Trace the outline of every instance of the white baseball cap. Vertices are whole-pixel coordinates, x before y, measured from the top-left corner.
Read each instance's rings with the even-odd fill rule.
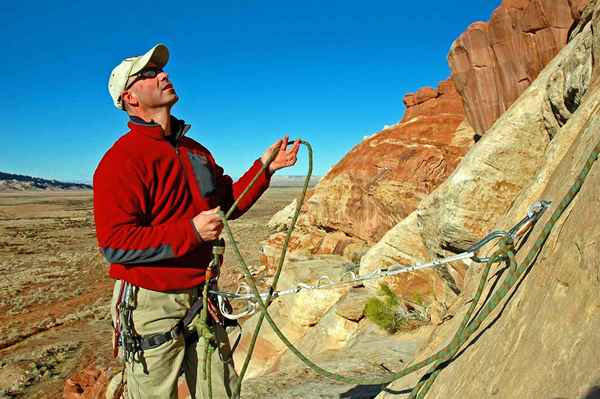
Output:
[[[123,109],[123,105],[121,99],[121,95],[125,88],[130,77],[138,73],[143,69],[152,61],[157,67],[162,68],[167,64],[169,57],[169,50],[165,45],[159,43],[152,48],[143,55],[125,58],[122,62],[113,69],[109,78],[108,85],[108,89],[115,106],[119,109]]]

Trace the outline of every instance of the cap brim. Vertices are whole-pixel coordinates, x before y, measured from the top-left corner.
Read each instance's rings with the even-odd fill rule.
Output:
[[[154,63],[157,67],[162,68],[167,64],[169,57],[169,51],[167,47],[163,44],[157,44],[137,60],[136,61],[131,69],[130,76],[135,74],[139,72],[144,68],[150,63]]]

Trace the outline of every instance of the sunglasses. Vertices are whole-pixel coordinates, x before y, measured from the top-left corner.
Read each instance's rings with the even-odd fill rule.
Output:
[[[129,79],[134,78],[133,80],[126,85],[125,89],[127,89],[131,87],[134,83],[140,80],[154,78],[160,73],[163,72],[163,69],[158,67],[149,67],[144,69],[136,74],[131,76]]]

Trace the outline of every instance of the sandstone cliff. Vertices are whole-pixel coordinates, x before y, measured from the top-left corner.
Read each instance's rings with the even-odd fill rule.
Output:
[[[522,217],[531,203],[542,198],[558,203],[569,188],[598,140],[600,93],[598,57],[600,53],[600,4],[593,0],[581,14],[582,4],[554,2],[504,2],[503,7],[523,12],[534,4],[537,10],[550,6],[581,22],[564,30],[564,41],[571,30],[569,44],[540,68],[507,108],[460,162],[448,179],[419,202],[415,210],[390,229],[361,257],[360,274],[391,263],[413,263],[463,250],[490,230],[509,228]],[[578,196],[558,222],[531,272],[477,334],[474,340],[455,362],[444,369],[427,397],[450,398],[567,398],[584,397],[600,385],[600,340],[597,331],[600,327],[600,268],[598,264],[598,213],[595,209],[600,173],[596,164]],[[317,316],[311,320],[311,325],[292,338],[300,347],[332,370],[378,374],[378,364],[394,370],[432,354],[451,339],[474,292],[481,268],[473,262],[458,263],[437,271],[413,273],[385,280],[406,302],[417,293],[428,308],[430,324],[392,337],[381,335],[359,312],[366,296],[373,295],[372,284],[339,292],[323,307],[317,307],[309,297],[286,309],[280,320],[300,309]],[[269,337],[261,347],[278,360],[263,368],[255,363],[255,376],[267,374],[284,382],[278,397],[292,397],[308,392],[328,392],[334,397],[349,388],[332,383],[311,385],[297,359],[287,352],[271,351]],[[388,389],[398,393],[415,385],[422,372],[392,384]],[[540,222],[520,251],[518,260],[522,260],[549,217],[549,212]],[[430,89],[404,99],[408,105],[422,105],[417,98],[436,98]],[[248,382],[252,392],[269,393],[257,378]],[[290,380],[298,382],[303,375],[303,387],[290,387]],[[327,270],[327,257],[320,257],[323,264],[317,274]],[[489,282],[489,288],[503,273],[498,273]],[[399,397],[390,393],[381,393],[382,398]]]
[[[596,205],[599,195],[600,165],[596,162],[576,199],[558,221],[530,273],[493,316],[465,352],[444,369],[427,398],[465,397],[534,398],[592,398],[600,394],[600,336],[596,333],[600,327],[600,267],[598,261],[599,214]],[[600,51],[600,3],[591,0],[587,10],[589,18],[582,21],[571,41],[472,151],[447,182],[418,212],[427,213],[438,200],[444,202],[448,213],[460,209],[464,183],[486,173],[476,166],[485,164],[505,154],[504,140],[517,129],[522,139],[512,145],[512,160],[504,159],[514,166],[521,165],[525,158],[536,166],[522,169],[518,185],[498,194],[497,185],[512,174],[505,170],[494,177],[479,181],[479,191],[490,191],[490,199],[472,198],[472,202],[497,203],[486,224],[490,227],[505,228],[515,222],[531,202],[543,198],[558,203],[570,188],[593,148],[599,141],[600,82],[598,78],[600,67],[597,62]],[[435,332],[429,345],[416,355],[417,359],[427,356],[450,338],[465,308],[461,300],[451,311],[455,319],[443,325]],[[531,238],[521,250],[517,260],[522,260],[550,215],[546,215],[533,232]],[[478,275],[477,268],[469,270],[464,301],[472,295]],[[391,385],[395,389],[412,386],[416,380],[416,375]],[[537,147],[536,155],[522,153],[527,147]],[[460,229],[467,233],[473,227],[465,223]],[[558,111],[568,106],[568,119]],[[532,137],[538,137],[539,145],[531,146]],[[462,239],[449,239],[457,245]],[[381,398],[396,397],[382,393]],[[477,158],[479,162],[469,162],[469,158]],[[425,228],[423,236],[429,235]]]
[[[453,43],[448,56],[454,82],[464,101],[467,119],[476,132],[484,134],[531,83],[545,66],[565,44],[570,30],[579,17],[588,0],[505,0],[494,12],[489,22],[475,22]]]

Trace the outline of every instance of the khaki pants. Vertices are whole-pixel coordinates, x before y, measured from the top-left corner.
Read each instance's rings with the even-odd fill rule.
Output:
[[[128,362],[125,366],[128,399],[176,399],[178,377],[183,371],[192,399],[208,399],[207,381],[203,380],[203,359],[205,348],[205,340],[201,338],[186,346],[183,335],[154,348],[145,350],[143,354],[148,373],[144,373],[142,364],[135,362]],[[137,305],[133,313],[134,330],[141,335],[147,335],[166,332],[175,326],[185,315],[197,295],[198,289],[194,289],[165,293],[139,288],[137,295]],[[225,329],[217,325],[213,329],[217,339],[218,349],[213,352],[211,363],[212,397],[216,399],[221,398],[230,398],[237,379],[228,338]],[[113,323],[116,319],[115,307],[122,282],[116,280],[111,306]]]

